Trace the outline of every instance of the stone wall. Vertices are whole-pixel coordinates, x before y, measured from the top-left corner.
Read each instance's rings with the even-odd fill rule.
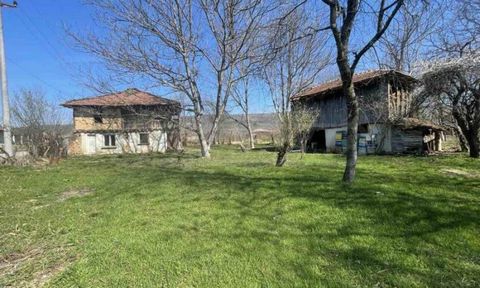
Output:
[[[81,139],[80,134],[74,133],[68,140],[68,155],[79,155],[83,154],[82,152],[81,143]]]
[[[74,117],[74,126],[75,130],[82,131],[93,131],[114,130],[118,130],[123,129],[123,122],[122,118],[102,118],[102,123],[95,123],[94,116],[90,117]]]

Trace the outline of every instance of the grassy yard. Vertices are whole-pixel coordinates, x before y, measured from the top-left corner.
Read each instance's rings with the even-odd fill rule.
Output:
[[[338,155],[309,154],[302,161],[298,154],[292,154],[284,168],[273,167],[275,156],[272,152],[257,151],[242,153],[236,150],[215,149],[211,160],[197,159],[193,150],[180,159],[174,154],[158,155],[73,158],[49,168],[0,168],[0,286],[95,287],[430,287],[480,287],[480,161],[461,156],[411,157],[370,156],[359,158],[358,180],[351,188],[340,184],[344,158]]]

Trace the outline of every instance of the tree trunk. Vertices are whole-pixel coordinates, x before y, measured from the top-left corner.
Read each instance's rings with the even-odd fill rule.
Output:
[[[255,141],[253,133],[251,129],[252,128],[248,129],[249,139],[250,149],[254,149],[255,147]]]
[[[255,142],[253,133],[251,125],[249,119],[248,115],[245,116],[247,117],[246,124],[249,137],[250,150],[255,148]]]
[[[469,151],[468,144],[460,128],[458,127],[459,126],[455,127],[455,133],[459,142],[460,148],[462,152],[467,152]]]
[[[302,134],[301,137],[300,143],[301,149],[301,158],[299,159],[303,159],[303,157],[306,149],[305,145],[306,147],[306,138],[305,140],[306,136],[305,138]]]
[[[470,157],[475,158],[479,158],[479,148],[480,144],[479,133],[479,127],[475,125],[471,126],[467,120],[462,117],[461,113],[459,111],[456,106],[452,111],[453,116],[455,119],[460,129],[468,144],[469,148],[469,153]]]
[[[210,156],[210,151],[209,153],[210,148],[205,137],[202,124],[201,121],[201,116],[202,115],[198,114],[196,115],[195,116],[195,120],[197,128],[197,131],[196,131],[199,138],[199,140],[201,151],[201,156],[205,158],[209,158]]]
[[[289,148],[290,150],[290,146],[289,144],[285,142],[279,149],[277,156],[276,165],[278,167],[282,167],[286,161],[287,159],[287,155]]]
[[[352,183],[355,177],[357,157],[357,137],[359,116],[358,101],[356,97],[351,77],[350,79],[348,87],[344,81],[344,85],[343,92],[347,99],[347,112],[348,116],[347,133],[347,142],[346,161],[346,165],[343,177],[343,181],[347,183]]]
[[[480,141],[479,137],[478,132],[473,132],[473,131],[469,133],[465,133],[469,147],[469,156],[473,158],[479,158],[480,156]]]
[[[219,128],[221,114],[217,114],[219,115],[216,115],[214,121],[213,119],[212,127],[209,133],[208,140],[207,138],[208,145],[212,145],[210,144],[214,143]],[[230,142],[229,144],[231,144]]]

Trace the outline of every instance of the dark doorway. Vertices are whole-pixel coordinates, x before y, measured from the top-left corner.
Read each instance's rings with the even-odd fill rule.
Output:
[[[307,151],[310,152],[319,152],[323,153],[326,152],[326,147],[325,130],[315,130],[313,131],[312,131],[311,135],[307,143]]]

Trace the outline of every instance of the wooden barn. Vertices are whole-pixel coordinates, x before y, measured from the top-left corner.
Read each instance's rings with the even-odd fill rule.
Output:
[[[393,70],[376,70],[357,74],[353,77],[354,85],[360,104],[360,112],[358,132],[358,154],[383,153],[423,153],[441,150],[442,128],[425,120],[410,117],[411,93],[417,80],[409,75]],[[307,145],[307,150],[311,152],[335,152],[339,153],[345,150],[346,142],[347,122],[346,99],[341,90],[341,80],[337,79],[305,90],[291,98],[293,108],[303,105],[318,111],[318,116],[312,126],[310,135]]]

